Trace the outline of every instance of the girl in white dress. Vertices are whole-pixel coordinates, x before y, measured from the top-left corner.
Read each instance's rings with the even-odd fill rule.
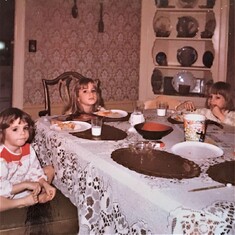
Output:
[[[213,84],[209,90],[209,94],[206,101],[206,107],[197,109],[196,108],[193,102],[189,101],[183,102],[176,106],[176,110],[180,110],[185,109],[193,112],[194,113],[205,115],[207,119],[209,119],[215,121],[219,123],[226,124],[234,127],[235,125],[235,114],[233,101],[232,90],[230,84],[223,82],[220,81]]]
[[[35,152],[30,144],[34,136],[34,122],[28,114],[17,108],[10,108],[0,112],[0,211],[1,211],[33,205],[37,203],[43,203],[52,200],[56,193],[56,189],[48,183],[47,178],[38,160]],[[51,173],[49,181],[51,181]]]

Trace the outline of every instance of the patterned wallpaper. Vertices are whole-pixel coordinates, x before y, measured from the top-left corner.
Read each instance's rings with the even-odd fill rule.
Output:
[[[54,78],[66,71],[76,71],[88,77],[101,80],[101,88],[104,101],[111,101],[134,100],[138,99],[139,66],[140,54],[140,36],[141,14],[141,0],[103,0],[103,7],[104,33],[98,33],[98,27],[100,4],[100,0],[77,0],[78,12],[78,18],[72,18],[71,11],[74,1],[70,0],[26,0],[26,34],[25,41],[26,45],[25,58],[25,75],[24,98],[24,105],[40,104],[44,104],[44,98],[41,78],[49,79]],[[37,53],[28,53],[28,40],[37,40]],[[51,100],[55,103],[59,103],[59,97],[56,96]]]

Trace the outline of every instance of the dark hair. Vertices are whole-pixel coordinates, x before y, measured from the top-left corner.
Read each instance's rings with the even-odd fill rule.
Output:
[[[33,140],[35,132],[34,127],[34,122],[30,116],[30,115],[21,110],[17,108],[11,107],[13,108],[8,108],[4,110],[0,113],[0,144],[3,144],[5,140],[5,130],[10,127],[10,126],[15,120],[20,119],[20,121],[22,121],[28,124],[29,130],[29,137],[27,141],[29,143]]]
[[[233,111],[234,110],[234,106],[232,94],[232,89],[230,84],[225,82],[219,81],[221,82],[217,82],[212,85],[209,90],[209,94],[206,101],[206,107],[209,108],[208,101],[210,98],[210,94],[219,94],[223,96],[225,100],[226,104],[225,105],[225,109],[229,111]]]
[[[71,100],[68,106],[66,107],[65,108],[63,113],[66,113],[67,111],[71,111],[72,114],[77,113],[83,113],[84,111],[82,107],[78,101],[77,101],[79,90],[87,87],[89,83],[95,84],[94,85],[94,87],[96,91],[97,97],[97,102],[94,104],[92,112],[93,111],[97,111],[97,109],[102,103],[101,92],[99,86],[99,80],[94,80],[90,78],[84,77],[80,79],[74,84],[74,85],[72,89],[71,96]]]

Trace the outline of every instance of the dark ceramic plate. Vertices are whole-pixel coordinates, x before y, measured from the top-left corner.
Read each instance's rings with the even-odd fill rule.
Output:
[[[153,22],[153,27],[157,38],[158,37],[169,37],[169,36],[171,32],[172,27],[171,22],[169,16],[169,15],[163,13],[159,14],[159,12],[156,12]]]
[[[167,1],[169,0],[155,0],[155,2],[156,6],[160,8],[163,7],[168,7],[169,2]]]
[[[177,0],[177,6],[181,8],[193,8],[197,5],[198,1],[199,0]]]
[[[153,71],[151,78],[151,83],[152,89],[154,93],[154,94],[158,94],[160,91],[162,87],[163,82],[163,78],[162,74],[160,70],[155,68]]]
[[[167,66],[167,57],[165,53],[163,52],[159,52],[158,54],[157,52],[156,58],[156,62],[161,66]]]
[[[177,50],[177,59],[178,61],[182,66],[189,67],[196,62],[196,61],[198,57],[197,51],[192,47],[188,46],[182,48]]]
[[[112,152],[111,157],[112,159],[123,166],[142,174],[159,177],[183,179],[184,178],[191,178],[199,176],[201,171],[199,166],[195,163],[179,156],[165,151],[157,150],[153,150],[145,149],[147,150],[134,151],[130,148],[122,148],[116,150]]]
[[[178,38],[179,37],[195,37],[198,31],[199,26],[198,22],[194,17],[188,16],[183,16],[178,18],[178,22],[176,27],[178,35],[177,33]]]
[[[211,67],[213,64],[214,56],[212,52],[208,51],[206,51],[203,55],[203,63],[207,68],[211,68]]]
[[[235,185],[235,161],[225,161],[227,162],[220,163],[209,167],[208,171],[207,169],[207,174],[214,180],[218,182],[226,184],[226,183],[230,183],[233,185]]]
[[[91,129],[87,130],[82,132],[72,133],[71,134],[80,138],[85,139],[98,141],[102,140],[106,140],[115,141],[124,139],[127,137],[127,133],[119,129],[109,125],[103,124],[102,128],[102,132],[100,137],[93,137],[91,133]]]
[[[205,27],[205,31],[201,32],[201,38],[212,38],[213,34],[214,36],[214,31],[216,26],[216,22],[215,19],[211,19],[207,21]]]

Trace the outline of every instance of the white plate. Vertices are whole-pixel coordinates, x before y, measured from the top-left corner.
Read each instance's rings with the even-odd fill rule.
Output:
[[[76,132],[81,132],[87,130],[91,128],[91,124],[87,123],[88,122],[76,121],[64,121],[66,122],[61,122],[62,125],[58,124],[52,124],[50,127],[50,129],[58,131],[63,131],[71,133]],[[66,124],[70,124],[70,123],[75,125],[73,129],[68,127]]]
[[[200,142],[186,141],[188,142],[184,142],[176,144],[173,147],[172,145],[171,151],[175,154],[179,155],[190,160],[194,161],[198,161],[200,162],[208,158],[215,158],[219,157],[223,155],[223,150],[214,145],[206,143]]]
[[[99,116],[111,118],[122,118],[127,116],[129,114],[125,111],[116,109],[112,109],[110,110],[106,110],[100,111],[93,113]]]

